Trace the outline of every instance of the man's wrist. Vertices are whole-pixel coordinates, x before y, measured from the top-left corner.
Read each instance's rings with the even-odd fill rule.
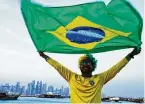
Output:
[[[126,57],[127,60],[129,61],[133,58],[135,57],[131,54],[128,54]]]
[[[44,58],[47,62],[50,58],[49,56],[45,56]]]

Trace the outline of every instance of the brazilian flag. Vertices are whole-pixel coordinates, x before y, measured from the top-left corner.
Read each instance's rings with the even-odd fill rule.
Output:
[[[143,24],[143,21],[141,17],[138,13],[130,3],[124,0],[113,0],[107,5],[103,2],[99,1],[70,6],[65,6],[53,7],[45,6],[35,3],[30,0],[21,0],[21,10],[27,27],[30,35],[38,51],[46,52],[59,53],[74,53],[72,54],[79,53],[95,53],[115,50],[129,48],[135,48],[135,47],[139,48],[141,45],[141,36]]]

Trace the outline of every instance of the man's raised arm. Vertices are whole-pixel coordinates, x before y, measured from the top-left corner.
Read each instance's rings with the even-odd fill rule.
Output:
[[[69,82],[72,76],[72,75],[76,74],[74,73],[62,65],[58,62],[46,55],[42,52],[39,52],[39,55],[45,59],[49,64],[55,68],[64,79],[68,82]]]
[[[137,50],[136,48],[124,58],[115,65],[108,70],[100,74],[100,75],[103,80],[103,84],[105,84],[113,78],[115,77],[118,72],[120,72],[121,68],[122,70],[123,68],[131,59],[132,58],[134,58],[134,56],[140,53],[141,49],[139,50]]]

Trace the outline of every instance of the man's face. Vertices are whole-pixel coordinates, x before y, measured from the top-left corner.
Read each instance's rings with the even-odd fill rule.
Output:
[[[93,66],[92,62],[88,59],[84,59],[80,64],[80,69],[82,73],[92,73],[93,69],[94,69]]]

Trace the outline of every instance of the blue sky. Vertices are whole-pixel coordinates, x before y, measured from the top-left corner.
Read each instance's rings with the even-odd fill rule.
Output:
[[[64,79],[57,73],[57,71],[47,64],[38,54],[29,36],[28,32],[24,23],[22,15],[21,16],[19,1],[17,0],[0,0],[0,64],[0,70],[0,83],[9,83],[13,84],[17,81],[19,81],[24,85],[25,85],[32,80],[41,80],[49,85],[53,85],[57,87],[61,87],[62,85],[67,86],[69,86],[68,85]],[[144,57],[143,52],[141,54],[135,57],[135,59],[131,60],[127,66],[111,81],[105,86],[104,87],[103,91],[105,95],[109,95],[130,96],[143,96],[144,92],[144,68],[143,64],[144,62],[143,55]],[[98,65],[96,70],[93,74],[99,73],[104,71],[108,69],[115,64],[129,53],[133,49],[124,49],[126,50],[121,50],[117,51],[109,52],[94,54],[94,56],[98,61]],[[80,71],[78,67],[78,60],[81,55],[72,55],[56,54],[48,53],[48,55],[49,55],[67,67],[71,70],[79,74],[80,74]],[[40,2],[46,5],[67,5],[86,2],[95,1],[93,0],[80,0],[82,1],[75,0],[67,2],[63,2],[59,0],[45,0],[36,0],[34,1]],[[143,0],[130,0],[132,4],[133,4],[143,17]],[[105,0],[106,5],[110,0]]]

